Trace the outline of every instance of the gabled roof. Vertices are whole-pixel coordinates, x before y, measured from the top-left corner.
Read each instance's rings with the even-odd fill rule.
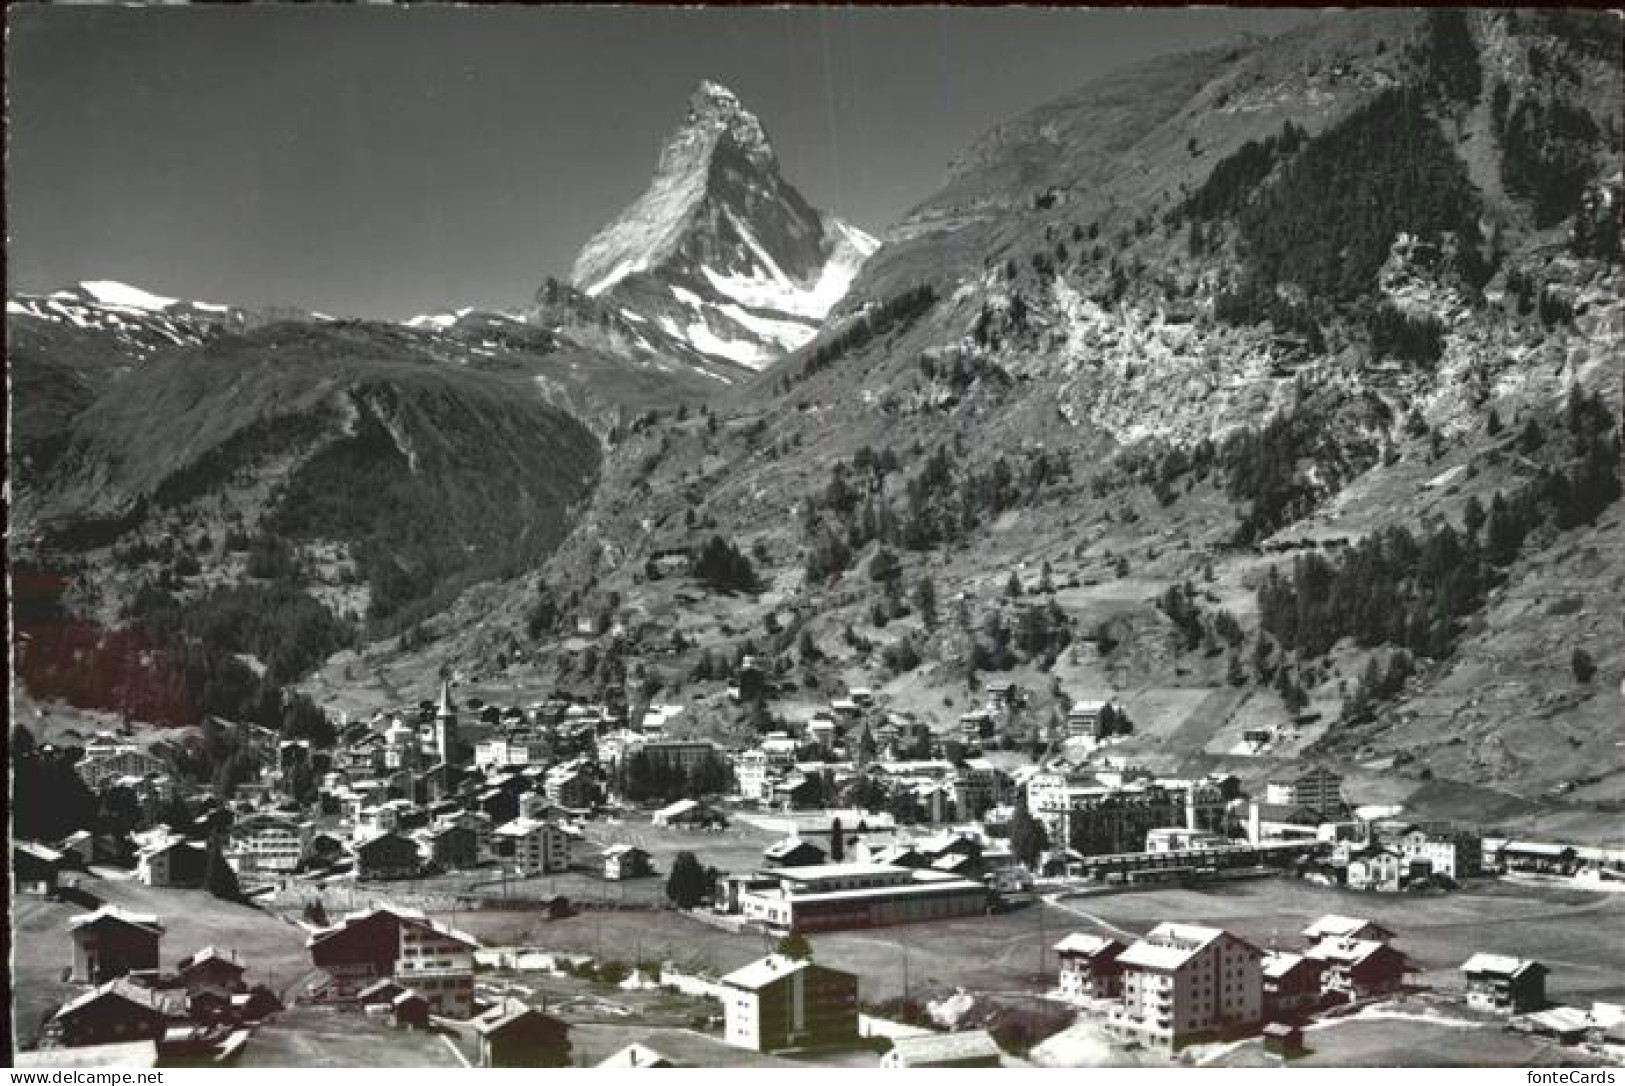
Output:
[[[1521,841],[1514,840],[1504,843],[1501,850],[1532,855],[1556,857],[1573,854],[1575,850],[1570,846],[1552,843]]]
[[[357,994],[358,1001],[365,1003],[371,1001],[376,1001],[375,997],[393,999],[394,995],[405,990],[405,986],[393,978],[387,977],[375,981],[361,989]]]
[[[1302,955],[1288,952],[1269,951],[1264,954],[1261,964],[1261,974],[1265,979],[1281,979],[1306,962],[1311,960]]]
[[[924,1064],[987,1058],[998,1059],[1004,1054],[992,1037],[984,1029],[942,1034],[927,1034],[893,1038],[893,1050],[904,1064],[916,1066]]]
[[[638,1069],[664,1066],[671,1067],[727,1068],[744,1067],[788,1067],[805,1066],[782,1058],[727,1044],[720,1038],[685,1029],[664,1028],[651,1031],[602,1060],[596,1066],[606,1068]]]
[[[678,1064],[671,1058],[639,1042],[632,1042],[594,1065],[599,1068],[624,1068],[628,1069],[651,1068],[670,1068],[683,1065]]]
[[[161,935],[164,930],[155,915],[132,913],[113,905],[104,905],[92,913],[80,914],[69,919],[68,927],[71,932],[84,928],[94,927],[107,922],[117,923],[149,930],[152,934]]]
[[[1160,971],[1180,968],[1209,945],[1229,935],[1221,929],[1169,922],[1163,922],[1121,955],[1118,960],[1125,965]]]
[[[556,824],[530,818],[521,817],[505,823],[497,827],[492,831],[494,835],[502,837],[528,837],[540,831],[561,829]]]
[[[1340,963],[1351,967],[1360,965],[1375,957],[1382,956],[1384,952],[1396,955],[1400,953],[1381,941],[1344,938],[1326,938],[1305,952],[1305,956],[1315,961]]]
[[[757,960],[721,978],[721,984],[746,990],[758,990],[811,967],[811,961],[793,959],[782,955],[773,954]]]
[[[498,1036],[518,1026],[539,1023],[544,1023],[560,1029],[567,1029],[566,1025],[559,1019],[535,1008],[521,1003],[510,1002],[499,1009],[503,1012],[496,1016],[483,1016],[474,1023],[476,1031],[485,1036]]]
[[[801,838],[792,837],[780,840],[764,849],[764,857],[771,859],[780,858],[794,853],[802,849],[810,849],[824,856],[824,850],[814,843]]]
[[[1152,944],[1141,941],[1136,943],[1118,957],[1123,965],[1159,971],[1178,969],[1194,957],[1201,947],[1182,947]]]
[[[1521,1021],[1538,1030],[1559,1034],[1570,1034],[1583,1032],[1592,1026],[1591,1016],[1584,1011],[1572,1006],[1560,1005],[1540,1011],[1527,1013],[1519,1017]]]
[[[138,853],[140,857],[147,858],[178,849],[183,848],[203,853],[207,849],[204,844],[181,837],[171,837],[142,847]],[[200,816],[199,821],[206,823],[210,821],[210,816]]]
[[[1370,920],[1327,913],[1301,932],[1305,938],[1315,939],[1350,936],[1364,928],[1370,928],[1383,932],[1390,937],[1394,934],[1388,929]]]
[[[46,863],[53,864],[60,863],[63,857],[61,853],[44,845],[29,841],[18,841],[14,843],[15,851],[22,852]]]
[[[184,972],[201,965],[212,962],[218,962],[238,972],[246,972],[246,967],[219,953],[216,948],[211,945],[181,960],[177,967],[178,971]]]
[[[14,1054],[17,1068],[150,1068],[158,1065],[158,1046],[154,1040],[19,1051]]]
[[[338,923],[312,933],[307,939],[307,948],[345,933],[349,930],[379,917],[392,918],[397,922],[431,930],[446,938],[457,941],[477,950],[481,944],[474,937],[430,918],[422,912],[395,906],[379,906],[347,914],[341,918]]]
[[[1127,948],[1120,941],[1096,935],[1084,933],[1072,933],[1053,946],[1053,951],[1064,954],[1076,954],[1091,958],[1107,954],[1114,956]]]
[[[1546,967],[1535,961],[1485,953],[1475,953],[1460,967],[1460,971],[1467,974],[1477,973],[1516,978],[1537,970],[1542,973],[1548,972]]]
[[[122,977],[85,992],[64,1004],[53,1014],[52,1020],[62,1018],[103,999],[116,998],[162,1015],[178,1013],[180,1008],[157,992],[134,984]]]
[[[393,830],[383,830],[372,834],[361,840],[354,843],[352,850],[358,853],[378,845],[388,839],[393,838],[412,845],[411,840],[403,834]]]

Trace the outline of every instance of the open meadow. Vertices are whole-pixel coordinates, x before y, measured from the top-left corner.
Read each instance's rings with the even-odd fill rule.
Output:
[[[341,1067],[456,1068],[466,1065],[445,1034],[430,1031],[398,1029],[389,1022],[330,1006],[289,1007],[255,1031],[237,1066],[266,1068],[287,1067]]]

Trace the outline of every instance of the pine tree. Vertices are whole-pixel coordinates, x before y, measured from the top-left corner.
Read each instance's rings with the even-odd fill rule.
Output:
[[[212,895],[223,900],[235,902],[243,900],[243,895],[236,874],[225,857],[216,841],[210,841],[207,851],[204,886]]]
[[[665,889],[667,898],[679,909],[692,909],[703,901],[708,891],[705,872],[693,852],[681,851],[674,859]]]
[[[1464,527],[1469,538],[1476,538],[1487,519],[1487,514],[1481,501],[1475,494],[1469,498],[1464,508],[1463,521]]]
[[[1010,841],[1011,851],[1018,860],[1030,868],[1034,867],[1042,854],[1049,846],[1045,827],[1030,813],[1026,794],[1024,789],[1018,794],[1010,825]]]
[[[779,955],[798,961],[811,961],[813,956],[812,949],[810,943],[804,935],[798,931],[792,930],[777,942],[776,951]]]
[[[929,575],[922,573],[916,582],[913,594],[913,602],[927,630],[935,628],[938,618],[935,586]]]

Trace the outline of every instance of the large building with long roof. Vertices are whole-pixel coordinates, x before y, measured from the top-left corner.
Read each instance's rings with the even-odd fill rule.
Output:
[[[873,928],[986,914],[990,893],[983,884],[944,871],[908,868],[876,863],[837,863],[778,869],[762,874],[764,883],[740,891],[739,910],[746,918],[772,930],[809,932]]]

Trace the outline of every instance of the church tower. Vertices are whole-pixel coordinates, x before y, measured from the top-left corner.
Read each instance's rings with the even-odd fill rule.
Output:
[[[449,681],[444,680],[434,723],[434,736],[435,756],[437,760],[451,766],[456,755],[458,746],[458,725],[456,713],[451,698]]]

